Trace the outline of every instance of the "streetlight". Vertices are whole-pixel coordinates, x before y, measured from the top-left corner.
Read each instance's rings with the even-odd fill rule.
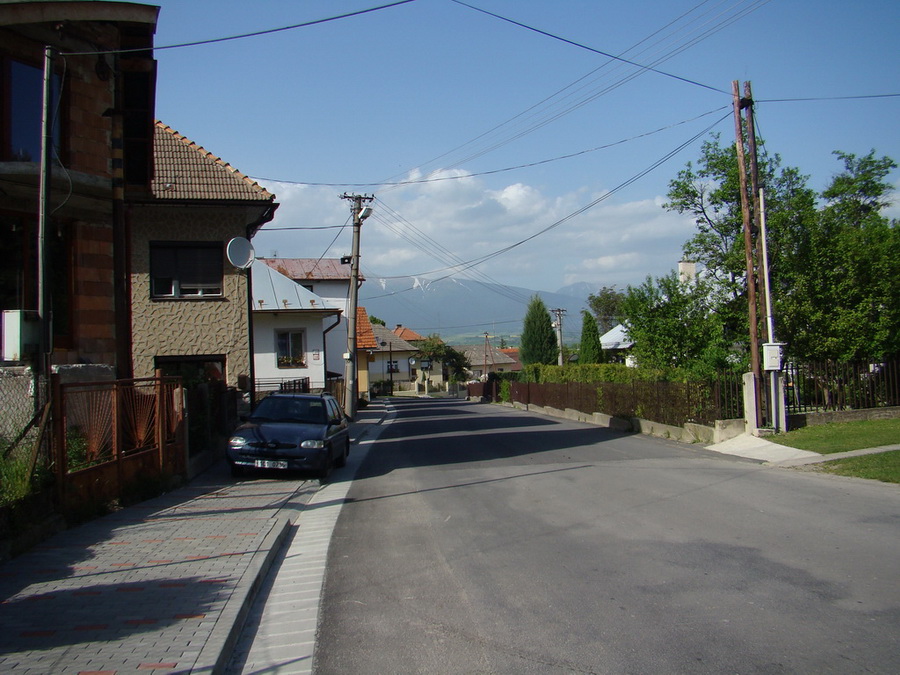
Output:
[[[389,354],[388,369],[390,384],[390,395],[393,396],[393,376],[394,368],[393,370],[392,347],[392,342],[387,342],[383,341],[379,344],[383,347],[387,344],[389,347]]]

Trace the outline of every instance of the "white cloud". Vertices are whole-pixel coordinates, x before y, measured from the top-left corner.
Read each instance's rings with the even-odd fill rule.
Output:
[[[591,200],[591,191],[580,185],[561,195],[547,195],[535,186],[520,182],[497,187],[488,186],[481,178],[456,170],[442,173],[462,178],[383,189],[376,197],[373,216],[363,224],[361,236],[361,263],[367,278],[422,274],[434,271],[446,275],[446,268],[500,251],[553,225]],[[662,197],[622,203],[605,202],[476,267],[498,283],[540,290],[553,290],[574,282],[620,286],[641,283],[647,275],[660,276],[675,268],[684,243],[694,230],[690,219],[661,209]],[[281,205],[273,222],[264,227],[253,241],[258,255],[288,257],[335,257],[348,254],[351,247],[350,202],[340,199],[339,188],[273,184],[267,185]],[[335,229],[279,229],[326,227]]]

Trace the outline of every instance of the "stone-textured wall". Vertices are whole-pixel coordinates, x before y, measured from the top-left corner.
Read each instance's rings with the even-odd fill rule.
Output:
[[[172,205],[133,206],[130,210],[132,233],[132,312],[134,377],[152,377],[155,356],[225,355],[226,381],[229,386],[237,386],[239,375],[249,375],[249,349],[247,287],[247,273],[233,268],[224,257],[224,247],[231,238],[245,235],[245,224],[253,219],[254,213],[244,208],[211,207],[201,208]],[[199,300],[152,300],[150,294],[149,259],[149,245],[151,241],[184,242],[221,242],[223,246],[223,297]]]

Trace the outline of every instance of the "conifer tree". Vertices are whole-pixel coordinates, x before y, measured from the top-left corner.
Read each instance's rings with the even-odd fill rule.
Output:
[[[595,364],[603,362],[603,357],[602,348],[597,320],[589,311],[582,310],[583,321],[579,357],[579,363],[584,364]]]
[[[531,300],[524,320],[520,351],[520,357],[523,364],[557,364],[559,349],[548,309],[539,296],[535,295]]]

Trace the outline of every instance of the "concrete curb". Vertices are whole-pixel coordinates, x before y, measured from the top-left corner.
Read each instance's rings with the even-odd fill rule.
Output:
[[[841,453],[821,454],[815,453],[814,457],[790,459],[774,462],[770,462],[771,466],[785,467],[791,467],[808,465],[828,462],[842,459],[882,453],[900,450],[900,444],[888,445],[843,452]]]
[[[210,673],[214,675],[223,674],[228,664],[236,642],[242,631],[248,614],[261,586],[291,527],[291,518],[279,517],[267,533],[259,550],[254,554],[252,559],[222,611],[193,668],[190,673]]]

